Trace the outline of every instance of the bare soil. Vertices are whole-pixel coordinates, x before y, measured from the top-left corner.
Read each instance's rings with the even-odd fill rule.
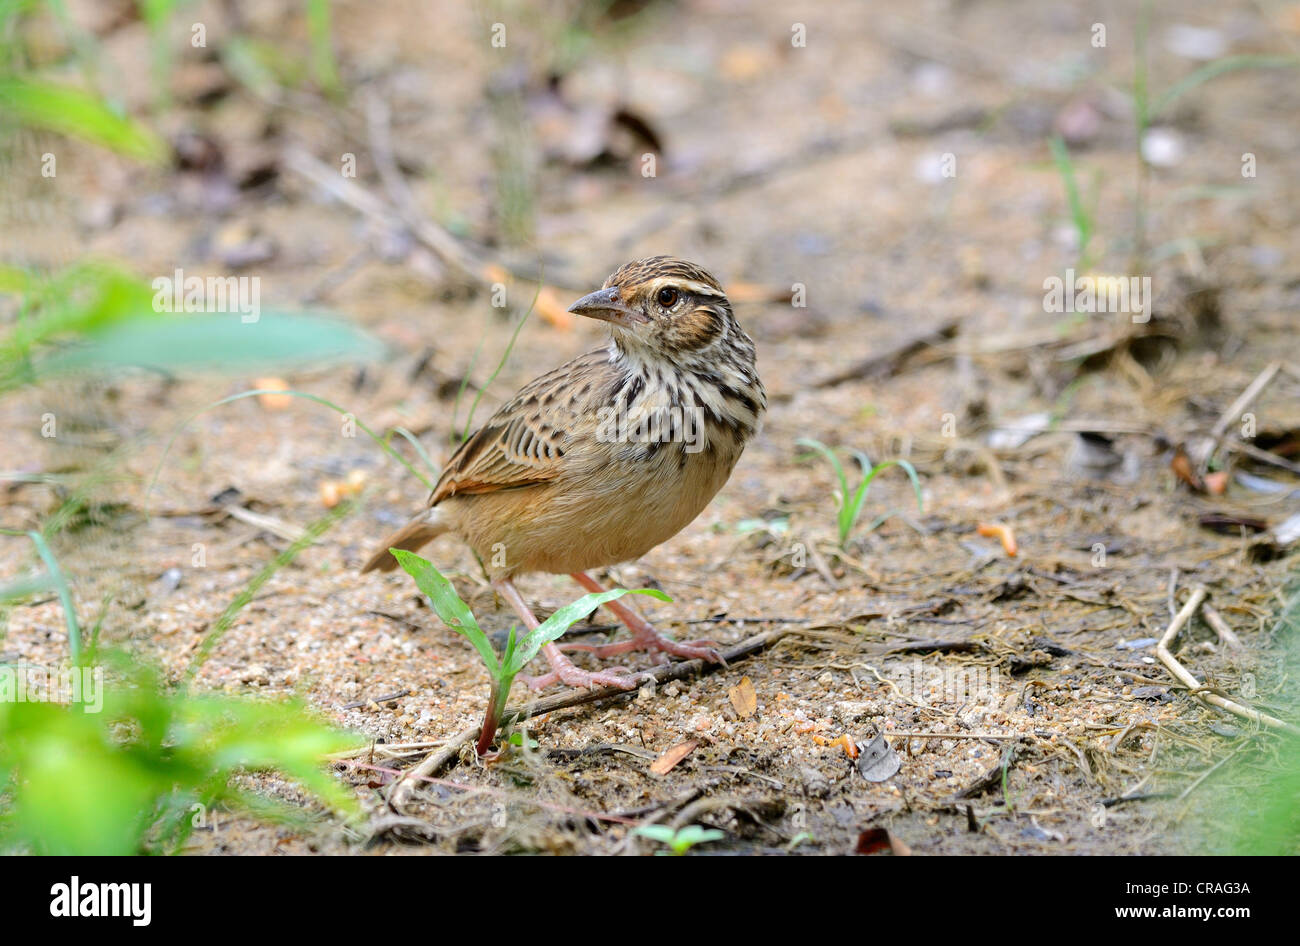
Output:
[[[142,275],[231,272],[221,253],[261,234],[275,250],[243,273],[261,277],[263,305],[329,307],[391,343],[384,363],[284,374],[289,386],[331,399],[377,430],[400,425],[418,434],[435,463],[444,461],[536,285],[511,278],[504,310],[407,235],[366,222],[285,167],[283,149],[295,143],[331,166],[355,153],[360,186],[383,198],[364,102],[373,94],[390,106],[395,157],[423,212],[521,272],[539,266],[567,305],[628,258],[665,252],[702,262],[738,293],[737,314],[756,339],[771,413],[724,491],[684,533],[607,578],[666,590],[673,603],[638,603],[663,631],[730,644],[780,626],[787,634],[762,653],[696,678],[528,721],[524,747],[482,765],[466,750],[396,818],[380,797],[397,771],[480,719],[489,681],[471,645],[437,620],[405,576],[357,575],[376,542],[424,501],[426,488],[320,404],[239,401],[185,418],[258,379],[136,377],[45,386],[0,402],[7,469],[78,471],[89,478],[89,512],[56,540],[84,619],[107,601],[102,634],[179,676],[216,617],[288,540],[220,510],[218,494],[299,529],[323,515],[322,482],[365,475],[361,506],[262,588],[201,670],[201,687],[271,697],[296,692],[358,735],[359,754],[335,766],[370,811],[370,824],[340,826],[274,775],[248,774],[248,785],[305,806],[311,824],[264,824],[230,811],[193,836],[192,853],[652,852],[634,824],[709,825],[726,834],[699,851],[849,853],[877,826],[919,853],[1152,853],[1217,849],[1214,806],[1233,766],[1196,781],[1225,757],[1267,757],[1273,738],[1194,699],[1155,658],[1153,645],[1192,586],[1202,584],[1245,646],[1232,651],[1198,617],[1174,645],[1198,679],[1267,708],[1286,696],[1270,633],[1295,559],[1243,526],[1204,527],[1206,513],[1278,522],[1297,511],[1295,475],[1231,452],[1226,494],[1195,492],[1174,473],[1175,447],[1194,444],[1269,361],[1285,364],[1250,409],[1260,434],[1294,439],[1300,424],[1297,129],[1300,88],[1291,69],[1230,72],[1183,96],[1162,119],[1179,152],[1145,174],[1147,268],[1136,270],[1132,4],[928,3],[891,10],[833,1],[803,12],[808,46],[795,49],[785,4],[650,4],[629,20],[595,19],[586,43],[567,4],[522,5],[335,3],[335,39],[349,98],[340,104],[305,91],[272,105],[236,85],[214,99],[200,94],[211,64],[178,56],[167,132],[199,134],[225,157],[221,169],[145,171],[98,151],[65,145],[43,224],[4,235],[5,258],[60,266],[86,253],[125,261]],[[1070,119],[1084,127],[1072,158],[1095,215],[1094,273],[1150,275],[1158,301],[1149,327],[1125,316],[1044,312],[1043,280],[1078,262],[1065,196],[1045,140]],[[1218,31],[1236,53],[1294,52],[1300,39],[1298,7],[1191,2],[1152,14],[1151,88],[1164,91],[1200,64],[1169,49],[1167,31],[1181,23]],[[795,443],[802,436],[917,466],[924,510],[899,469],[880,474],[847,547],[837,545],[832,470]],[[535,313],[474,413],[480,421],[527,379],[602,341],[598,325],[558,324]],[[57,599],[11,610],[0,652],[57,664],[64,643]],[[446,538],[426,550],[494,633],[512,625],[467,549]],[[133,21],[99,36],[128,108],[146,106],[147,29]],[[591,117],[619,109],[662,140],[656,178],[641,176],[642,141],[619,123],[595,162],[572,154]],[[5,486],[4,525],[31,529],[67,501],[67,488],[30,482]],[[305,48],[298,3],[249,4],[247,28]],[[845,747],[883,734],[902,766],[883,782],[868,781]],[[580,594],[568,578],[534,575],[520,585],[543,614]],[[1057,418],[1052,431],[990,445],[990,434],[1041,411]],[[822,383],[950,323],[952,330],[839,383]],[[30,549],[0,542],[0,575],[21,573]],[[503,192],[512,167],[532,183],[526,213]],[[663,776],[651,764],[688,740],[696,746]],[[1018,554],[977,528],[983,522],[1011,527]],[[1289,486],[1260,493],[1234,477],[1243,471]],[[583,640],[616,633],[599,611]],[[533,235],[512,242],[507,225],[522,214]],[[508,24],[505,50],[487,42],[496,21]],[[1109,26],[1106,48],[1089,45],[1095,20]],[[40,436],[45,412],[60,418],[57,438]],[[807,307],[772,300],[802,285]],[[1241,177],[1244,152],[1256,155],[1257,177]],[[949,153],[956,177],[934,171]]]

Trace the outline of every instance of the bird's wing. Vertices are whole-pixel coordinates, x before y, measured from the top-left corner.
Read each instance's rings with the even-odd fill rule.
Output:
[[[484,493],[544,484],[558,476],[566,440],[592,395],[600,386],[601,367],[608,362],[608,352],[601,350],[588,353],[528,383],[457,449],[442,472],[428,503],[432,507],[451,495]]]

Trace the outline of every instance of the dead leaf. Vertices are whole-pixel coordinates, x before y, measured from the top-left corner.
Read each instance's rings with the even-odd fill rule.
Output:
[[[909,846],[904,843],[885,828],[877,827],[861,832],[858,839],[855,852],[860,855],[868,855],[882,852],[888,850],[895,856],[910,856],[912,852]]]
[[[676,745],[668,749],[651,764],[650,771],[654,774],[664,776],[700,745],[700,740],[692,739]]]
[[[1007,555],[1011,557],[1016,557],[1018,549],[1014,533],[1010,526],[1000,523],[978,523],[976,532],[981,536],[998,538],[1001,542]]]
[[[291,395],[267,393],[257,395],[258,402],[264,409],[273,411],[286,409],[294,402]],[[290,389],[288,383],[282,379],[275,377],[256,378],[253,382],[254,388],[269,391],[285,391]]]
[[[877,733],[869,743],[859,742],[857,746],[858,753],[857,764],[858,772],[867,780],[873,782],[883,782],[898,772],[901,767],[901,759],[888,743],[882,734]]]
[[[748,303],[771,304],[790,303],[793,297],[793,290],[781,286],[769,285],[738,281],[729,284],[727,290],[729,300],[733,303]]]
[[[548,286],[544,286],[537,296],[536,307],[539,314],[554,327],[561,329],[570,329],[573,325],[575,316],[568,312],[567,308],[558,298],[554,290]]]
[[[1237,535],[1242,528],[1255,532],[1262,532],[1268,529],[1268,522],[1257,518],[1218,512],[1208,512],[1200,515],[1198,521],[1200,526],[1222,534]]]
[[[1184,447],[1179,444],[1170,463],[1170,467],[1176,477],[1194,491],[1200,493],[1205,492],[1205,485],[1195,471],[1188,455]]]
[[[343,499],[357,496],[364,488],[366,477],[364,470],[356,469],[349,472],[345,480],[322,480],[318,485],[319,496],[323,505],[327,508],[334,508]]]
[[[1222,496],[1226,491],[1228,485],[1229,477],[1227,471],[1214,471],[1206,474],[1204,478],[1204,484],[1207,491],[1210,495],[1217,496]]]
[[[772,67],[774,57],[767,45],[751,44],[734,45],[725,51],[719,63],[719,72],[726,79],[737,82],[745,82],[759,77]]]
[[[554,287],[544,284],[539,290],[535,289],[536,295],[535,308],[538,314],[555,328],[568,329],[572,327],[576,317],[567,311],[567,307],[561,302]],[[510,273],[502,265],[490,263],[483,266],[481,276],[488,284],[507,283],[510,279]]]
[[[742,719],[748,718],[756,712],[757,706],[756,694],[750,677],[744,676],[737,685],[729,689],[729,698],[738,717]]]
[[[859,756],[858,746],[850,738],[847,734],[842,734],[837,739],[830,739],[816,735],[813,738],[815,743],[820,746],[837,746],[841,748],[850,759],[857,759]]]

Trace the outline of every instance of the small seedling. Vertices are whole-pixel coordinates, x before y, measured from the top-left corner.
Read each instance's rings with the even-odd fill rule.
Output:
[[[645,825],[635,829],[635,833],[666,845],[670,850],[656,852],[660,854],[669,854],[681,857],[697,844],[720,840],[725,837],[725,833],[716,829],[710,829],[695,825],[691,825],[676,829],[663,825]]]
[[[516,628],[511,628],[504,653],[498,657],[486,633],[480,628],[469,607],[457,594],[451,583],[430,562],[411,552],[395,548],[390,550],[404,570],[414,579],[417,586],[430,600],[436,612],[449,627],[469,639],[479,653],[492,680],[490,695],[477,747],[478,756],[486,755],[501,721],[505,705],[514,679],[545,645],[561,637],[572,624],[588,616],[600,605],[629,593],[649,595],[663,601],[672,601],[667,595],[655,589],[621,589],[589,594],[559,609],[522,639],[516,637]]]
[[[805,831],[797,834],[785,845],[785,850],[788,852],[792,851],[801,844],[815,841],[815,839],[811,833]]]
[[[918,476],[914,467],[909,461],[902,459],[889,460],[873,466],[869,460],[862,452],[855,450],[851,451],[863,471],[863,478],[854,490],[850,493],[846,471],[842,463],[832,450],[818,441],[801,437],[796,444],[815,450],[828,460],[834,470],[839,482],[839,489],[836,494],[837,507],[837,524],[840,548],[844,549],[860,514],[873,479],[882,471],[892,466],[898,466],[906,472],[913,485],[919,509],[923,512],[923,504]],[[880,517],[872,524],[871,529],[875,529],[887,518],[887,514]]]
[[[1049,139],[1049,145],[1055,166],[1064,187],[1076,236],[1077,247],[1079,256],[1077,264],[1080,269],[1087,270],[1091,265],[1092,258],[1089,254],[1089,245],[1095,230],[1095,216],[1094,211],[1085,206],[1078,184],[1075,169],[1063,139],[1057,135]],[[1092,202],[1095,208],[1096,198],[1095,191]]]
[[[533,738],[525,736],[525,734],[517,731],[510,734],[508,741],[510,745],[531,750],[536,750],[540,748],[539,742]]]

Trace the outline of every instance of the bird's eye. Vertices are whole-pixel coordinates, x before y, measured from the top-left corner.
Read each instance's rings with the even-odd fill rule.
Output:
[[[678,290],[666,286],[658,291],[656,299],[659,305],[665,308],[670,308],[676,304],[679,298]]]

